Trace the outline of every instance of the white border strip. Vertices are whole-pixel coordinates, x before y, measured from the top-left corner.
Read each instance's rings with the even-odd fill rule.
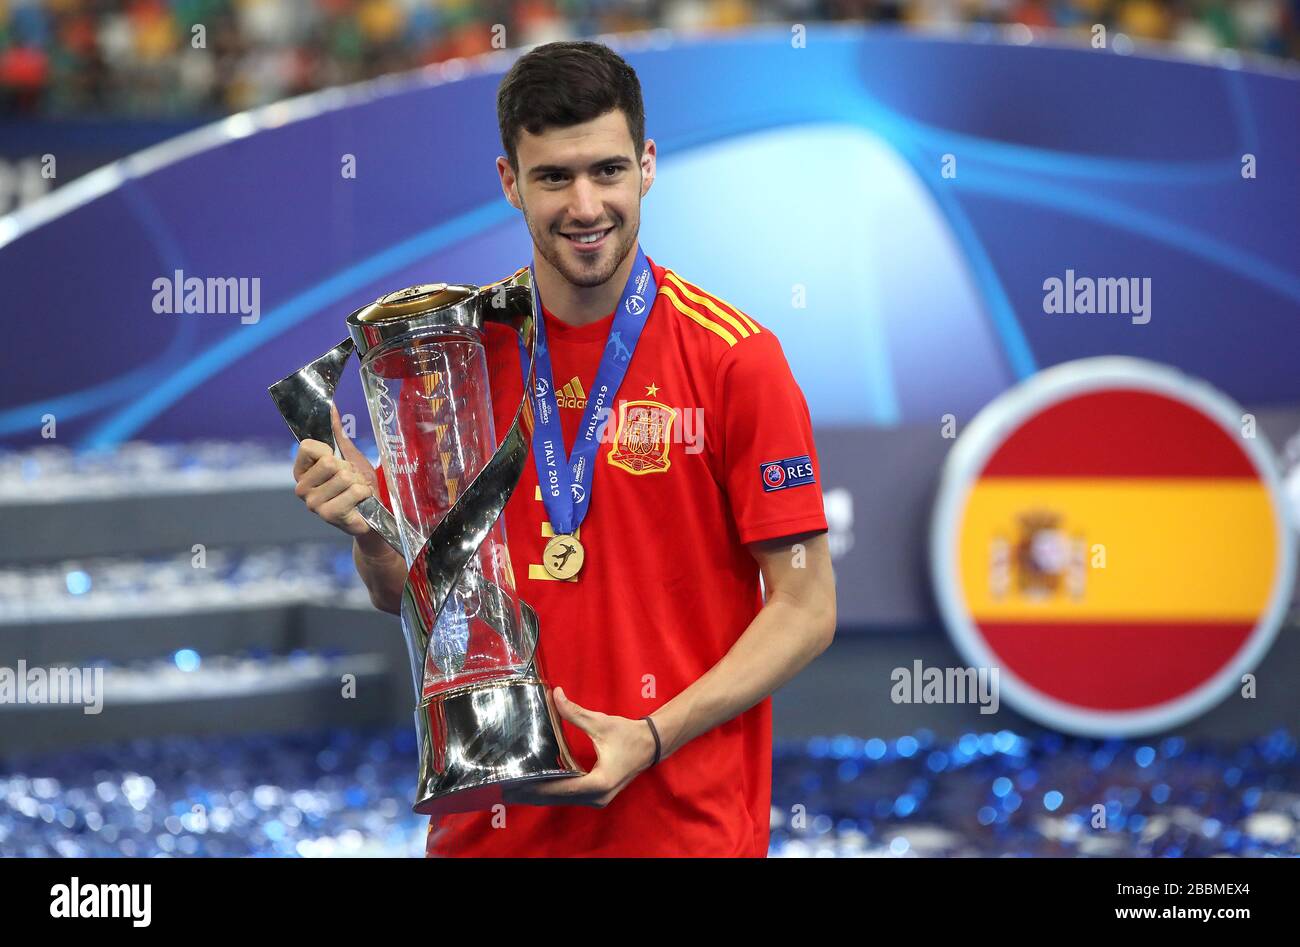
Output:
[[[141,178],[161,169],[234,140],[318,116],[370,100],[461,80],[476,74],[504,69],[505,61],[527,50],[521,49],[480,54],[472,59],[456,58],[403,73],[379,77],[346,86],[328,88],[237,113],[146,148],[93,171],[0,218],[0,248],[121,186],[129,179]]]

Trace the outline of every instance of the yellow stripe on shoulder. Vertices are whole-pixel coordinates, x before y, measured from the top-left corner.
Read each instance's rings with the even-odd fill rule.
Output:
[[[722,326],[708,318],[683,302],[671,286],[666,284],[660,287],[660,291],[678,311],[693,321],[716,334],[727,342],[729,346],[734,346],[737,341],[734,335]]]
[[[704,294],[692,288],[671,271],[666,271],[666,278],[684,298],[689,300],[697,306],[706,309],[709,314],[722,320],[741,338],[747,338],[751,334],[747,326],[715,303]]]
[[[761,332],[761,328],[743,312],[719,297],[702,289],[698,286],[683,280],[675,271],[667,270],[666,276],[683,294],[687,298],[707,308],[737,329],[742,338]]]

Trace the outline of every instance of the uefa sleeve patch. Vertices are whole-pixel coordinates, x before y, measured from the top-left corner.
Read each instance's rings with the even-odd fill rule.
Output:
[[[776,461],[765,462],[759,465],[764,492],[773,492],[794,487],[816,483],[810,455],[803,455]]]

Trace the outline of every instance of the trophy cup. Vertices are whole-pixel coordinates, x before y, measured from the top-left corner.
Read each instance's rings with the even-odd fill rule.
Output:
[[[320,441],[335,448],[330,408],[341,373],[354,348],[358,353],[363,386],[393,507],[392,513],[372,496],[357,507],[366,522],[406,560],[408,575],[402,595],[401,622],[412,670],[417,705],[415,718],[420,757],[415,813],[436,814],[486,809],[499,802],[504,785],[582,775],[570,756],[549,691],[537,663],[538,622],[535,612],[517,595],[501,516],[527,462],[529,443],[522,422],[526,394],[534,386],[535,307],[529,271],[526,266],[509,278],[486,287],[440,283],[417,285],[387,295],[347,316],[349,338],[268,390],[295,437]],[[529,355],[524,394],[507,434],[497,447],[482,334],[485,322],[500,322],[516,331]]]

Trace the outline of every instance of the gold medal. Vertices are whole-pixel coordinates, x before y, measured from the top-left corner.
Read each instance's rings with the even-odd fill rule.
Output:
[[[569,579],[576,575],[581,569],[585,559],[585,552],[582,545],[574,535],[555,535],[549,540],[544,549],[543,558],[543,566],[548,574],[557,579]]]

